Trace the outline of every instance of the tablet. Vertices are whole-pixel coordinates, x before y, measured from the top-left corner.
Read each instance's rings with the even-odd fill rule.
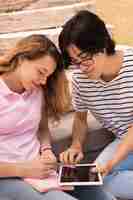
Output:
[[[75,186],[90,185],[102,185],[103,183],[102,177],[100,173],[93,170],[91,170],[97,166],[94,164],[77,164],[75,165],[61,165],[59,169],[58,181],[59,185],[71,185]]]

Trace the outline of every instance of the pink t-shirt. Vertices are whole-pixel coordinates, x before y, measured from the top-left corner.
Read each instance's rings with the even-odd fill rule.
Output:
[[[16,93],[10,90],[2,79],[0,77],[0,161],[11,162],[16,162],[33,159],[38,154],[40,147],[39,141],[38,141],[37,137],[37,133],[41,117],[42,97],[42,90],[43,89],[39,88],[31,92],[27,91],[21,94]]]

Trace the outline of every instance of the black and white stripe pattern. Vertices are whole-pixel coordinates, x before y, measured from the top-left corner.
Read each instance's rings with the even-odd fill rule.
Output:
[[[96,118],[96,119],[100,121],[104,127],[111,131],[118,137],[122,137],[127,132],[128,128],[133,122],[133,49],[124,50],[124,55],[123,64],[117,77],[113,79],[113,80],[109,82],[105,82],[101,80],[91,80],[86,77],[80,70],[75,70],[73,74],[73,78],[72,82],[73,88],[72,92],[73,94],[73,105],[75,110],[81,112],[90,110]]]

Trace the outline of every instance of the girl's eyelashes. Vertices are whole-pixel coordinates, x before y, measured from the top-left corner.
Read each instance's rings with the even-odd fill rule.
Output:
[[[43,72],[39,70],[38,71],[39,76],[43,77],[46,76],[46,73]]]

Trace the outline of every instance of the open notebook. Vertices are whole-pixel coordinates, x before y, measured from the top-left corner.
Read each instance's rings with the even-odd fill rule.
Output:
[[[30,184],[33,188],[40,192],[46,192],[53,189],[64,190],[71,190],[75,189],[71,186],[59,186],[58,183],[58,174],[55,172],[57,171],[53,171],[48,178],[42,179],[36,179],[26,178],[23,180]]]

